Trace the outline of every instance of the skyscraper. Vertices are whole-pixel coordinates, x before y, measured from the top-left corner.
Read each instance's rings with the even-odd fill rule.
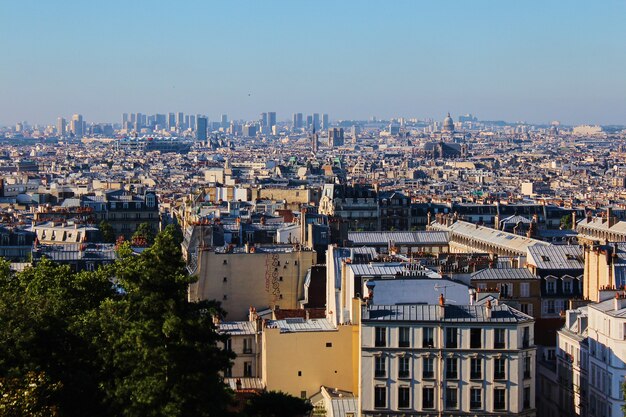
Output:
[[[177,115],[176,125],[179,130],[183,130],[186,129],[184,117],[184,113],[182,112],[178,112]]]
[[[273,129],[271,128],[276,125],[276,112],[268,112],[267,115],[267,122],[268,122],[267,126],[269,129]]]
[[[208,139],[207,138],[208,118],[203,116],[198,116],[196,119],[196,139],[200,141],[204,141]]]
[[[58,117],[57,122],[57,127],[56,125],[57,130],[57,134],[58,136],[62,136],[65,134],[66,130],[66,119],[62,117]]]
[[[328,114],[323,114],[322,117],[322,124],[321,128],[324,130],[328,129],[329,127],[329,118]]]
[[[229,127],[228,126],[228,119],[227,114],[222,114],[221,117],[221,124],[223,128]]]
[[[311,115],[307,115],[306,124],[306,129],[309,130],[313,127],[313,116]]]
[[[261,113],[260,118],[261,128],[264,128],[268,126],[268,115],[266,112],[262,112],[264,113]]]
[[[82,115],[78,114],[74,114],[71,121],[70,125],[70,129],[74,136],[79,137],[80,137],[84,136],[84,124],[83,120]]]
[[[170,131],[174,128],[176,127],[176,117],[175,113],[169,113],[168,116],[168,123],[167,127]]]
[[[303,114],[301,113],[294,113],[293,116],[293,129],[299,129],[303,127]]]
[[[128,113],[123,113],[122,116],[122,126],[124,127],[128,121],[129,117]]]
[[[319,131],[320,129],[320,117],[319,113],[314,113],[313,116],[313,126],[316,131]]]
[[[196,116],[194,115],[189,115],[188,118],[189,116],[188,124],[188,128],[193,129],[197,128],[196,127]]]

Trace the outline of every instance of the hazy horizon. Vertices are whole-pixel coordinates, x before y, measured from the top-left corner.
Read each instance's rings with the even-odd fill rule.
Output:
[[[525,121],[539,124],[557,120],[565,124],[626,124],[626,83],[622,74],[626,64],[626,35],[621,21],[626,11],[626,3],[614,0],[604,2],[566,1],[501,2],[484,0],[427,2],[401,1],[386,3],[368,1],[316,2],[265,1],[201,2],[126,2],[85,3],[77,1],[27,2],[0,0],[6,20],[0,28],[0,46],[6,61],[0,68],[0,126],[26,120],[32,123],[53,124],[57,117],[81,113],[88,122],[120,122],[122,112],[207,114],[214,121],[224,112],[232,119],[256,119],[262,111],[276,111],[280,121],[290,118],[291,113],[328,113],[333,120],[402,117],[443,119],[448,111],[454,116],[471,112],[483,120]]]

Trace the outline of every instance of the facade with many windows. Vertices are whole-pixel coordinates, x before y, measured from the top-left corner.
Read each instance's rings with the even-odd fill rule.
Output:
[[[535,385],[534,380],[535,350],[532,318],[506,305],[491,305],[490,301],[481,305],[446,305],[442,295],[439,305],[370,305],[363,308],[361,320],[360,374],[359,391],[361,416],[406,416],[461,415],[484,416],[502,415],[513,416],[535,416]]]

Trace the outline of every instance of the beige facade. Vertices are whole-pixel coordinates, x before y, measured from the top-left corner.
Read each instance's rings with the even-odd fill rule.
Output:
[[[584,248],[584,260],[583,295],[584,299],[595,302],[599,302],[599,291],[607,289],[615,289],[617,285],[615,277],[615,266],[613,260],[613,254],[616,250],[614,246],[605,246],[589,246]]]
[[[296,189],[292,188],[261,188],[257,190],[257,199],[281,200],[285,200],[288,205],[294,205],[314,203],[315,205],[319,200],[319,193],[315,190],[311,189],[299,188]]]
[[[227,320],[247,320],[250,306],[259,311],[266,308],[298,309],[298,301],[304,298],[304,281],[307,271],[316,261],[316,252],[309,250],[296,250],[291,246],[282,246],[274,245],[267,247],[257,247],[247,253],[243,248],[235,248],[228,252],[218,252],[211,249],[198,251],[196,275],[199,280],[189,286],[189,299],[193,301],[202,300],[219,300],[227,313]]]
[[[327,319],[312,320],[288,319],[270,322],[263,332],[262,366],[263,372],[262,380],[268,390],[282,391],[298,397],[308,398],[320,391],[322,385],[356,393],[358,385],[358,356],[359,332],[358,324],[333,327]]]

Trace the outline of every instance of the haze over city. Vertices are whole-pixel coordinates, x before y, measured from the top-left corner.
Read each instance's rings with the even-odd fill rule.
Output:
[[[475,113],[485,120],[524,121],[543,124],[555,119],[567,124],[626,124],[626,84],[619,68],[626,68],[626,31],[622,30],[626,4],[622,1],[397,1],[387,4],[369,1],[323,1],[145,2],[17,1],[1,0],[4,21],[0,29],[0,45],[4,58],[0,71],[0,124],[10,125],[26,120],[32,123],[53,123],[57,116],[81,113],[90,121],[110,122],[119,120],[121,112],[142,111],[146,113],[177,111],[208,114],[213,119],[226,112],[234,118],[251,119],[268,107],[277,111],[280,120],[287,120],[293,111],[312,112],[322,108],[338,119],[356,119],[402,117],[437,118],[446,113]]]
[[[626,1],[378,0],[80,1],[0,0],[0,315],[0,417],[617,417],[626,414],[626,56]]]

